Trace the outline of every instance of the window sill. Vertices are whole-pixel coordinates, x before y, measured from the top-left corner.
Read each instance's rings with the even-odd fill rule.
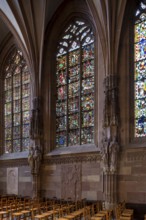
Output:
[[[3,160],[8,160],[23,159],[27,159],[28,157],[28,151],[24,151],[24,152],[11,153],[7,153],[0,156],[0,160],[2,161]]]
[[[53,156],[66,155],[77,154],[92,153],[97,153],[99,152],[99,148],[93,144],[87,144],[89,145],[85,144],[87,145],[73,146],[67,147],[63,147],[57,148],[45,155],[46,156]]]

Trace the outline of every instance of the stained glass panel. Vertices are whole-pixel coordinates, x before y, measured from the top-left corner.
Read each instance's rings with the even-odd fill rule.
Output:
[[[83,74],[82,72],[83,78],[89,77],[94,75],[94,60],[89,60],[83,63]]]
[[[67,130],[66,129],[66,116],[62,117],[57,118],[56,123],[56,127],[57,131]]]
[[[57,102],[56,105],[56,115],[59,116],[66,115],[67,113],[67,102],[63,101],[65,102]]]
[[[74,99],[69,99],[68,104],[68,109],[69,113],[78,112],[79,110],[79,98],[72,98]]]
[[[5,138],[6,140],[10,140],[11,138],[12,133],[12,129],[10,128],[6,128],[5,131]]]
[[[79,114],[72,114],[74,115],[70,115],[69,118],[69,127],[70,129],[74,129],[79,128]]]
[[[13,126],[12,125],[12,115],[6,115],[5,118],[5,128]]]
[[[69,133],[69,138],[68,145],[71,146],[75,145],[80,144],[80,136],[79,129],[71,131]]]
[[[94,131],[94,114],[92,110],[94,109],[94,37],[93,32],[91,27],[87,25],[84,21],[80,21],[76,20],[66,28],[64,34],[58,45],[58,51],[56,61],[56,89],[57,93],[56,108],[56,147],[69,146],[92,143],[94,139],[93,135]]]
[[[66,132],[60,132],[56,134],[56,147],[62,147],[66,146],[66,142],[67,144],[66,139]]]
[[[23,97],[28,97],[30,92],[29,88],[29,84],[23,84],[22,89],[22,93]]]
[[[79,82],[75,82],[77,83],[73,83],[69,84],[69,98],[79,96]]]
[[[23,124],[23,136],[24,138],[29,137],[29,124],[25,124],[24,126]]]
[[[17,100],[21,98],[21,87],[15,87],[13,90],[13,100]]]
[[[13,76],[13,86],[16,87],[20,86],[21,81],[20,74],[17,74]]]
[[[93,127],[89,127],[91,128],[86,128],[82,129],[81,134],[81,144],[93,143],[94,137],[93,138],[94,132]]]
[[[66,86],[62,86],[60,87],[59,87],[57,91],[58,99],[58,100],[62,100],[67,98],[67,87]]]
[[[79,65],[78,65],[74,67],[69,69],[69,83],[76,82],[74,81],[79,81],[79,77],[80,69]]]
[[[77,51],[70,52],[69,55],[69,64],[70,68],[71,66],[75,66],[75,65],[79,64],[80,60],[80,50],[75,50]]]
[[[11,153],[12,151],[12,145],[11,141],[5,141],[5,153]]]
[[[29,111],[25,111],[27,112],[23,112],[22,116],[23,114],[23,124],[29,124]]]
[[[94,124],[94,116],[93,111],[88,111],[90,112],[83,112],[82,115],[82,127],[87,127],[95,125]]]
[[[62,72],[57,72],[57,86],[64,85],[67,83],[66,72],[67,71],[60,71]]]
[[[82,57],[82,61],[85,61],[90,59],[94,59],[94,44],[89,44],[91,45],[87,45],[83,47],[82,53],[83,53]]]
[[[94,91],[94,78],[93,77],[91,78],[87,78],[87,79],[82,81],[82,94],[84,94],[84,95],[89,93],[93,93]]]
[[[19,113],[15,114],[13,114],[13,125],[16,126],[20,125],[21,121],[21,114]]]
[[[66,56],[60,56],[62,57],[58,57],[57,60],[57,71],[65,69],[67,64]]]
[[[24,138],[26,139],[22,139],[22,147],[23,151],[25,151],[29,149],[29,142],[30,144],[29,138]]]
[[[20,126],[14,126],[13,129],[13,139],[17,139],[20,138]]]
[[[5,102],[9,102],[12,101],[12,90],[9,90],[5,91]]]
[[[142,137],[146,136],[146,13],[143,13],[143,9],[145,9],[146,5],[142,3],[141,2],[140,7],[136,13],[137,21],[136,19],[134,32],[135,34],[135,42],[134,46],[135,58],[134,70],[135,70],[135,118],[135,137]]]
[[[27,98],[23,98],[22,101],[22,110],[25,111],[30,109],[30,102],[29,97],[25,97]]]
[[[22,82],[23,84],[27,84],[30,83],[30,74],[27,72],[23,72],[22,75]]]
[[[5,81],[5,90],[10,90],[12,87],[12,78],[10,77],[11,78],[6,78]]]
[[[21,100],[19,98],[18,100],[14,100],[13,103],[13,112],[16,113],[20,112],[21,110]]]
[[[5,106],[5,115],[11,114],[12,109],[10,108],[12,108],[11,101],[10,103],[6,103]]]
[[[5,78],[4,83],[4,93],[5,95],[4,100],[5,104],[4,109],[5,119],[4,117],[5,131],[5,153],[15,152],[25,150],[27,150],[29,145],[29,116],[30,102],[29,104],[30,97],[29,99],[30,93],[30,75],[28,71],[28,68],[24,59],[21,51],[16,49],[14,49],[6,60],[6,66],[4,69]]]
[[[20,151],[21,141],[20,139],[15,139],[17,140],[13,140],[13,152],[19,152]]]
[[[81,101],[82,101],[81,104],[83,112],[85,110],[90,110],[94,108],[94,95],[92,94],[88,94],[90,95],[82,96]]]

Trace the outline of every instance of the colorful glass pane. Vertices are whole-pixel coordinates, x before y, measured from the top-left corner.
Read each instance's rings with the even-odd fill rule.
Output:
[[[16,87],[20,86],[21,81],[20,74],[17,74],[13,76],[13,86]]]
[[[83,52],[82,57],[82,61],[85,61],[90,59],[94,59],[94,44],[89,44],[91,45],[87,45],[83,47],[82,54]]]
[[[74,51],[69,53],[69,66],[74,66],[78,64],[79,64],[80,60],[80,51],[78,50]]]
[[[5,153],[11,153],[12,151],[12,145],[11,141],[5,141]]]
[[[83,63],[83,74],[82,72],[83,78],[89,77],[94,75],[94,60],[89,60]]]
[[[136,13],[137,19],[135,23],[135,27],[134,31],[135,35],[135,43],[134,47],[135,57],[135,62],[134,66],[135,74],[135,121],[135,137],[142,137],[146,136],[146,13],[143,13],[143,9],[145,9],[146,8],[146,4],[141,3],[139,8]]]
[[[9,90],[5,91],[5,102],[9,102],[12,101],[12,90]]]
[[[21,141],[20,139],[16,139],[14,140],[13,141],[13,152],[19,152],[20,151]]]
[[[83,112],[82,115],[82,127],[87,127],[95,125],[94,124],[94,116],[93,111],[88,111],[90,112]]]
[[[14,126],[13,129],[13,139],[17,139],[20,138],[20,126]]]
[[[21,110],[21,100],[19,98],[18,100],[14,100],[13,103],[13,112],[16,113],[20,112]]]
[[[28,149],[29,117],[29,113],[30,105],[29,101],[30,89],[30,75],[28,71],[28,68],[20,50],[14,49],[6,61],[6,67],[4,68],[5,74],[4,86],[5,102],[5,121],[4,119],[5,125],[5,153],[11,152],[15,152]],[[23,134],[25,138],[26,136],[27,138],[23,139],[28,141],[21,141],[23,138]]]
[[[25,151],[29,149],[29,145],[30,143],[29,138],[24,138],[26,139],[22,139],[22,150]]]
[[[10,77],[11,78],[6,78],[5,81],[5,91],[8,90],[10,90],[12,87],[12,78]]]
[[[92,77],[93,78],[88,78],[82,81],[82,94],[84,94],[84,95],[89,93],[93,93],[94,91],[94,78]]]
[[[62,117],[57,118],[56,123],[56,127],[57,131],[67,130],[66,129],[66,116]]]
[[[23,97],[28,97],[30,92],[29,85],[30,84],[23,84],[22,87],[22,91]]]
[[[67,95],[67,87],[66,86],[62,86],[57,89],[58,100],[61,100],[66,99]]]
[[[79,96],[79,80],[78,82],[69,84],[69,98]]]
[[[5,128],[13,126],[12,125],[12,115],[6,115],[5,118]]]
[[[25,111],[27,112],[23,112],[22,116],[23,114],[23,124],[29,124],[29,120],[30,114],[29,116],[29,111]]]
[[[81,144],[94,143],[94,136],[93,138],[94,132],[93,127],[89,127],[91,128],[86,128],[82,129],[81,134]]]
[[[24,138],[29,137],[29,124],[25,124],[24,126],[23,124],[23,136]]]
[[[10,103],[6,103],[5,106],[5,115],[11,114],[12,110],[12,108],[11,101]]]
[[[13,100],[17,100],[21,98],[21,87],[15,87],[13,90]]]
[[[79,128],[79,114],[72,114],[74,115],[70,115],[69,118],[69,127],[70,129],[74,129]]]
[[[57,84],[58,86],[63,85],[65,85],[67,81],[65,80],[67,80],[66,77],[66,71],[60,71],[62,72],[57,72]]]
[[[23,84],[27,84],[30,83],[30,74],[27,72],[23,72],[22,75],[22,82]]]
[[[78,21],[76,20],[67,27],[58,45],[57,61],[56,65],[57,69],[56,74],[56,89],[57,93],[56,108],[56,147],[69,146],[91,143],[93,143],[94,119],[93,109],[94,107],[94,36],[91,27],[87,25],[84,21]]]
[[[56,105],[56,115],[59,116],[66,115],[67,113],[67,104],[64,100],[64,102],[57,102]]]
[[[94,108],[94,95],[92,94],[88,94],[90,95],[82,96],[81,100],[82,100],[81,104],[83,112],[85,110],[90,110]]]
[[[11,138],[12,133],[12,129],[10,128],[6,128],[5,131],[5,140],[10,140]]]
[[[24,111],[29,110],[30,106],[30,102],[29,97],[25,97],[27,98],[23,98],[22,101],[22,110]]]
[[[75,98],[73,99],[69,99],[68,103],[68,107],[69,113],[78,112],[79,110],[79,98]]]
[[[142,60],[144,61],[136,62],[135,65],[135,79],[136,81],[140,80],[144,80],[146,77],[146,60]]]
[[[56,134],[56,147],[62,147],[66,146],[66,142],[67,144],[66,139],[66,132],[60,132]]]
[[[16,126],[20,125],[21,121],[21,114],[19,113],[15,114],[13,114],[13,125]]]
[[[69,132],[69,136],[68,139],[69,137],[68,144],[70,146],[77,145],[78,144],[79,146],[80,142],[80,136],[79,129],[75,130]]]
[[[79,77],[80,69],[79,65],[78,65],[74,67],[69,69],[69,83],[76,82],[74,81],[79,81]]]
[[[66,57],[67,56],[60,56],[62,57],[58,57],[57,60],[57,71],[65,69],[67,64]]]

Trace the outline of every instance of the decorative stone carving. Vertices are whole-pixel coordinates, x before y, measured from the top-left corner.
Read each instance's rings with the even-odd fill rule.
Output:
[[[18,195],[18,168],[7,168],[7,194],[14,194]]]
[[[31,112],[30,125],[30,137],[32,140],[37,138],[37,139],[41,137],[42,133],[42,123],[40,110],[41,102],[39,97],[35,97],[33,100],[33,108]]]
[[[119,146],[118,141],[117,143],[116,138],[114,138],[114,139],[111,143],[110,141],[109,150],[109,168],[111,173],[115,173],[117,170],[117,162],[118,162],[117,160],[118,156]]]
[[[72,200],[76,201],[81,199],[81,167],[81,163],[77,164],[72,164],[62,165],[62,177],[61,175],[62,181],[62,185],[61,190],[62,198],[65,199],[71,198]]]
[[[31,144],[29,149],[28,162],[30,166],[32,175],[33,194],[33,196],[34,198],[39,196],[40,186],[39,181],[40,183],[40,168],[42,157],[42,147],[41,143],[42,133],[42,125],[41,114],[41,110],[40,105],[41,107],[41,101],[39,97],[35,97],[33,100],[33,108],[31,112],[30,125],[30,134]]]

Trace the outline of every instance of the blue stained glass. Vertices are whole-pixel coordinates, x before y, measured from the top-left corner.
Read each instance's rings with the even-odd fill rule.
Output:
[[[138,19],[135,24],[135,43],[134,47],[135,53],[135,64],[134,68],[135,72],[135,118],[135,137],[142,137],[146,136],[146,13],[145,15],[141,9],[141,8],[136,12],[139,12],[135,15],[138,16]]]
[[[91,143],[95,142],[93,137],[94,131],[94,115],[93,111],[94,105],[94,44],[94,37],[92,29],[86,22],[76,20],[68,26],[65,30],[64,34],[58,44],[58,48],[56,61],[56,91],[57,95],[56,106],[56,147],[72,146],[77,145]]]

